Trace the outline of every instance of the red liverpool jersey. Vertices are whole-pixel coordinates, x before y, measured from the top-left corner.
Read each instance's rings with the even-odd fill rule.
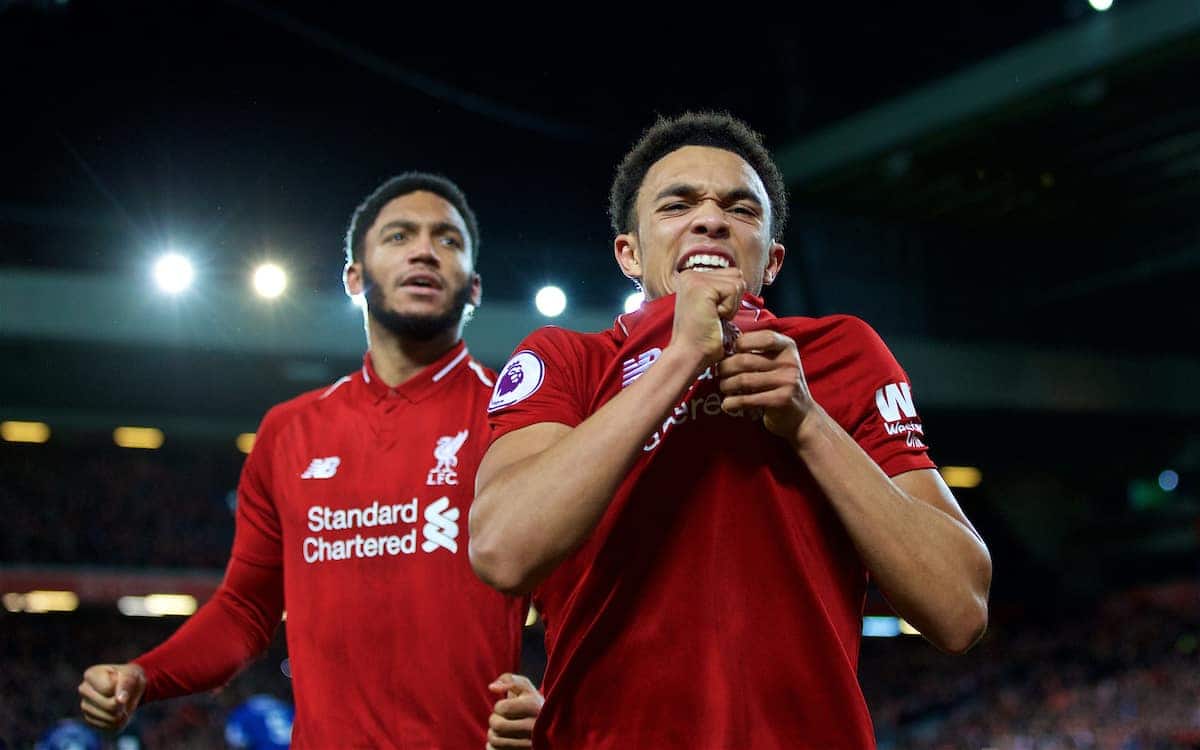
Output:
[[[546,702],[535,728],[535,748],[753,748],[757,750],[874,747],[872,725],[856,676],[867,573],[845,530],[805,467],[783,440],[769,433],[758,419],[722,413],[716,377],[705,371],[653,433],[644,437],[643,451],[592,534],[534,593],[547,627]],[[812,395],[889,475],[935,466],[928,458],[907,377],[877,335],[862,321],[847,316],[777,319],[748,296],[734,322],[744,331],[770,327],[796,340]],[[645,304],[640,311],[619,317],[610,331],[588,335],[547,327],[529,336],[499,376],[491,404],[493,438],[531,424],[552,421],[576,426],[652,366],[671,338],[674,296]]]
[[[232,566],[282,570],[289,655],[296,702],[293,742],[295,748],[392,748],[474,750],[483,747],[493,698],[486,687],[498,674],[517,669],[525,602],[491,591],[472,573],[467,554],[467,516],[474,494],[475,472],[488,443],[486,407],[493,375],[472,360],[462,343],[396,389],[386,386],[374,372],[368,355],[360,372],[273,408],[264,419],[241,479]],[[159,659],[153,651],[146,670],[153,688]]]

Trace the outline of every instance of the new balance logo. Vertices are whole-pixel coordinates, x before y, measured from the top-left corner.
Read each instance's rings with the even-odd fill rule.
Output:
[[[459,517],[459,509],[449,507],[449,501],[448,497],[443,497],[427,506],[424,512],[424,518],[426,522],[423,528],[423,535],[425,540],[422,544],[422,550],[428,553],[440,548],[448,549],[452,554],[457,552],[457,544],[458,526],[456,522]]]
[[[300,476],[301,479],[325,479],[332,478],[336,473],[340,464],[340,457],[334,456],[335,457],[313,458],[308,467]]]
[[[457,454],[465,442],[468,436],[468,430],[463,430],[452,436],[444,436],[439,438],[434,449],[434,455],[437,462],[435,466],[429,470],[427,477],[427,485],[433,486],[440,485],[458,485],[456,468],[458,462]]]
[[[877,407],[885,422],[895,422],[916,417],[916,411],[908,383],[902,382],[885,385],[876,391],[875,398]]]
[[[662,354],[662,350],[658,347],[654,347],[642,353],[635,358],[631,358],[624,361],[622,371],[622,388],[627,387],[645,372]]]

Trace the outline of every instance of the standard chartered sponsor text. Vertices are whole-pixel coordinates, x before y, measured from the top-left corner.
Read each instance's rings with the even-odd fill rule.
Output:
[[[417,547],[417,530],[415,526],[402,534],[356,535],[348,538],[327,538],[323,536],[310,536],[304,539],[302,546],[303,559],[309,564],[329,561],[413,554]],[[418,519],[418,498],[413,498],[410,502],[389,504],[376,501],[365,507],[340,509],[317,505],[311,506],[307,512],[307,528],[314,533],[381,527],[416,523]]]

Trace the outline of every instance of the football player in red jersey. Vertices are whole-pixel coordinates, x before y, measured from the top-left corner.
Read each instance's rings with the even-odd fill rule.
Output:
[[[347,234],[346,291],[364,297],[368,350],[361,368],[331,384],[274,407],[264,419],[239,481],[235,539],[223,582],[213,597],[167,641],[128,664],[99,664],[87,669],[79,689],[84,719],[103,729],[124,726],[139,703],[218,688],[267,647],[286,607],[288,648],[296,702],[293,747],[420,747],[477,750],[489,740],[525,746],[541,697],[511,672],[516,669],[526,601],[490,590],[473,575],[466,554],[465,520],[474,494],[474,473],[487,443],[486,407],[495,375],[471,359],[460,334],[470,310],[481,301],[481,280],[474,267],[479,244],[478,224],[460,189],[442,176],[409,172],[385,182],[356,209]],[[489,732],[490,690],[503,694]]]
[[[758,296],[779,274],[786,254],[781,241],[787,208],[783,179],[757,134],[729,115],[689,113],[651,127],[620,164],[610,198],[617,264],[644,289],[647,301],[602,333],[585,334],[549,327],[529,335],[500,374],[491,402],[493,441],[481,465],[470,519],[472,564],[483,579],[505,593],[530,593],[549,624],[544,707],[534,729],[535,748],[756,748],[873,748],[873,729],[856,675],[867,579],[872,578],[896,609],[938,647],[955,653],[968,649],[986,629],[990,554],[930,460],[907,376],[872,328],[854,317],[775,318]]]

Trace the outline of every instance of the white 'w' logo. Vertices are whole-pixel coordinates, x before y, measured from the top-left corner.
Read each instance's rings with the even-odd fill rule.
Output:
[[[457,548],[456,538],[459,530],[456,522],[459,517],[459,510],[455,508],[449,508],[449,497],[443,497],[426,507],[424,514],[426,523],[422,530],[425,540],[422,544],[422,550],[428,553],[441,547],[446,549],[456,554]]]
[[[631,358],[624,361],[622,371],[622,388],[627,387],[647,370],[662,354],[662,350],[658,347],[654,347],[642,353],[635,358]]]
[[[886,385],[876,391],[875,398],[877,407],[885,422],[896,422],[903,418],[908,419],[917,416],[911,393],[909,383],[901,382]]]

